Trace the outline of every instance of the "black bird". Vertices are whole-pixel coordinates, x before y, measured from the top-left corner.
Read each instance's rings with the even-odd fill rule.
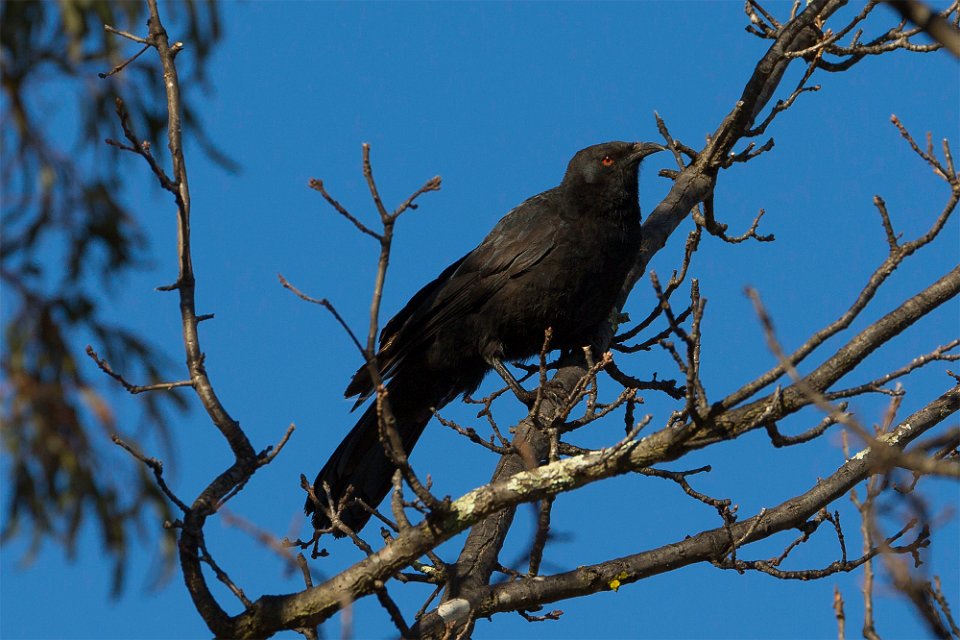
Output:
[[[546,327],[552,327],[552,349],[574,349],[590,344],[601,324],[610,313],[642,241],[638,197],[638,171],[642,158],[665,148],[655,143],[608,142],[584,148],[573,157],[559,186],[532,197],[508,213],[476,248],[444,270],[438,277],[420,290],[382,329],[377,359],[381,376],[388,384],[389,400],[405,451],[410,452],[433,414],[457,396],[474,391],[492,367],[509,376],[502,362],[526,359],[540,352]],[[321,508],[308,499],[305,508],[317,529],[330,526],[323,483],[328,483],[334,500],[339,500],[351,484],[354,496],[375,508],[389,492],[394,471],[378,437],[376,402],[371,404],[316,477],[314,486]],[[365,365],[358,370],[345,391],[345,397],[359,396],[357,406],[375,393]],[[356,532],[371,518],[360,505],[350,504],[341,514],[342,521]]]

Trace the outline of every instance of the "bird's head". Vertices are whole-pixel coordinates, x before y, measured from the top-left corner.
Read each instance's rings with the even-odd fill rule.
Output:
[[[564,188],[576,190],[581,193],[610,198],[636,197],[639,166],[644,157],[666,149],[657,143],[641,142],[636,143],[615,141],[590,146],[577,152],[570,162],[562,184]]]

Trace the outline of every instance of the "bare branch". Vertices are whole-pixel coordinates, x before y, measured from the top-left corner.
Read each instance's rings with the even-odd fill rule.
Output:
[[[527,575],[532,577],[538,575],[543,556],[543,552],[547,543],[549,534],[552,505],[555,497],[549,496],[540,501],[538,511],[537,528],[535,532],[534,538],[529,557],[529,566]]]
[[[391,219],[396,219],[408,209],[417,209],[418,205],[414,202],[420,196],[430,191],[438,191],[441,187],[441,176],[435,176],[429,180],[402,203],[395,210],[391,215]]]
[[[796,436],[785,436],[780,434],[775,423],[771,422],[764,425],[773,445],[779,448],[808,442],[820,436],[831,426],[849,418],[849,414],[845,414],[847,403],[840,403],[838,406],[839,416],[832,414],[828,415],[816,426]]]
[[[282,450],[292,435],[295,429],[295,425],[291,423],[286,430],[276,446],[269,446],[258,454],[257,459],[258,457],[259,466],[263,466],[273,461]]]
[[[367,142],[362,144],[362,166],[363,174],[366,180],[371,197],[380,215],[382,224],[386,226],[391,222],[390,215],[384,207],[374,180],[370,158],[370,146]]]
[[[182,195],[175,180],[171,180],[165,171],[161,168],[152,154],[149,142],[142,140],[133,132],[129,114],[126,109],[124,101],[118,96],[115,100],[116,111],[126,138],[131,142],[131,147],[110,139],[104,141],[109,145],[137,154],[144,158],[164,189],[172,193],[177,198],[178,206],[183,207],[181,200]]]
[[[943,614],[946,619],[952,633],[956,637],[960,637],[960,627],[953,617],[951,610],[945,597],[942,591],[940,576],[935,576],[932,585],[929,586],[930,595],[938,605]]]
[[[196,558],[201,562],[206,563],[214,572],[218,580],[230,590],[244,606],[245,611],[249,611],[253,607],[253,603],[249,599],[244,592],[216,562],[213,557],[209,552],[201,535],[199,543],[199,554]]]
[[[147,46],[148,47],[153,46],[153,43],[148,40],[115,28],[109,25],[104,25],[104,30],[108,32]]]
[[[333,305],[327,298],[317,299],[303,293],[286,280],[282,274],[278,274],[278,278],[282,286],[292,292],[304,301],[322,306],[330,312],[348,335],[361,354],[366,359],[367,350],[361,344],[359,340],[352,330]]]
[[[918,26],[937,42],[949,50],[955,56],[960,57],[960,31],[941,14],[935,13],[925,4],[917,0],[884,0],[888,4],[900,13],[903,18],[908,20]]]
[[[903,367],[862,385],[851,388],[824,394],[825,399],[832,400],[858,395],[869,392],[882,392],[895,393],[884,388],[883,386],[893,380],[907,375],[920,368],[932,362],[941,361],[947,362],[960,360],[960,354],[951,354],[945,353],[956,348],[960,343],[960,339],[956,339],[948,343],[940,346],[930,353],[919,356]]]
[[[233,526],[247,534],[264,547],[270,550],[280,558],[291,572],[300,570],[309,589],[313,583],[313,576],[302,554],[292,552],[288,544],[270,532],[263,529],[252,522],[226,509],[220,509],[220,514],[225,525]]]
[[[504,456],[512,450],[509,446],[499,446],[494,444],[494,436],[491,435],[489,441],[482,439],[474,428],[470,427],[464,428],[452,420],[445,419],[438,413],[434,413],[439,423],[450,428],[459,434],[467,438],[472,442],[481,446],[490,451]]]
[[[527,621],[532,623],[559,620],[563,614],[562,610],[557,609],[541,615],[533,615],[526,610],[518,610],[517,613]]]
[[[372,237],[378,241],[382,241],[382,236],[368,228],[358,219],[350,213],[336,200],[326,191],[322,179],[311,178],[308,184],[309,187],[319,192],[330,205],[339,213],[353,224],[360,232]]]
[[[604,372],[616,381],[628,388],[639,390],[645,390],[647,389],[660,391],[668,395],[673,398],[678,399],[685,397],[685,388],[677,386],[676,380],[657,380],[655,375],[653,380],[642,380],[626,374],[617,367],[615,362],[612,362],[604,368]]]
[[[97,74],[99,78],[104,79],[120,72],[127,66],[133,62],[145,52],[150,49],[150,45],[146,44],[141,50],[130,58],[114,67],[110,71],[103,73],[99,73]],[[105,26],[108,30],[110,29]]]
[[[660,548],[550,576],[539,577],[536,581],[515,581],[484,588],[476,600],[475,615],[484,616],[503,611],[512,611],[585,594],[609,590],[613,581],[621,585],[682,566],[714,559],[719,551],[728,547],[731,535],[743,544],[767,538],[775,532],[803,526],[806,519],[844,494],[873,472],[875,451],[868,449],[845,463],[836,473],[817,482],[810,490],[773,508],[765,509],[762,515],[698,534]],[[903,421],[887,435],[887,443],[900,448],[960,409],[960,385]],[[427,614],[417,625],[421,636],[431,635],[438,620],[435,614]],[[629,457],[633,461],[651,439],[658,439],[659,432],[634,445]],[[548,468],[544,467],[529,474],[539,475]],[[570,464],[570,460],[563,460],[558,465]]]
[[[98,368],[109,376],[116,380],[131,394],[137,394],[152,391],[168,391],[176,388],[188,386],[193,386],[193,382],[190,380],[162,383],[157,383],[149,385],[135,385],[129,382],[121,375],[115,372],[106,361],[100,358],[89,344],[86,348],[86,353],[97,364]]]
[[[838,631],[838,640],[845,640],[845,624],[844,603],[838,587],[834,585],[834,590],[833,607],[837,621]]]
[[[158,458],[148,458],[123,441],[117,434],[113,434],[111,438],[114,443],[124,449],[134,457],[152,470],[156,481],[158,485],[165,495],[184,513],[188,513],[191,509],[176,496],[168,486],[163,478],[163,464]]]
[[[387,612],[394,625],[399,632],[401,638],[408,638],[411,636],[409,627],[405,621],[401,612],[397,605],[389,595],[385,585],[375,592],[377,598],[381,605]]]
[[[954,187],[957,183],[958,179],[957,175],[943,166],[933,153],[932,144],[928,144],[928,150],[923,151],[901,122],[898,117],[894,114],[890,119],[901,135],[908,143],[913,151],[928,164],[932,167],[935,173]],[[944,139],[945,156],[950,159],[949,146]]]
[[[669,296],[683,281],[703,228],[729,242],[769,239],[757,233],[763,209],[743,235],[731,238],[713,216],[713,189],[721,169],[752,159],[773,147],[773,139],[758,148],[751,142],[739,152],[732,151],[742,138],[759,135],[803,93],[818,88],[805,86],[816,69],[851,65],[874,50],[925,49],[908,41],[916,32],[895,28],[876,41],[862,46],[858,29],[848,47],[839,44],[873,8],[874,1],[840,32],[822,31],[825,20],[843,3],[821,0],[795,4],[788,23],[780,23],[754,0],[744,7],[756,34],[773,41],[735,106],[699,152],[674,139],[658,116],[658,124],[677,160],[673,190],[644,222],[644,244],[622,294],[621,305],[652,257],[691,210],[698,227],[689,237],[683,265],[663,291],[653,275],[660,304],[641,324],[617,338],[627,341],[664,314],[670,329],[654,338],[674,354],[687,384],[680,390],[673,381],[637,381],[615,367],[607,350],[610,335],[598,341],[598,349],[563,360],[548,390],[547,335],[538,370],[540,381],[530,415],[508,446],[493,420],[491,405],[498,391],[480,402],[501,446],[447,420],[445,424],[503,457],[492,482],[452,502],[433,496],[429,474],[423,484],[409,465],[376,356],[379,313],[395,222],[423,193],[440,188],[439,177],[429,180],[391,213],[384,206],[373,174],[369,145],[363,145],[363,174],[384,228],[381,234],[369,229],[329,195],[318,179],[310,185],[362,233],[378,240],[381,248],[365,347],[328,302],[303,295],[280,275],[281,284],[303,299],[327,307],[364,355],[375,397],[380,439],[390,463],[397,467],[392,503],[395,523],[366,504],[361,505],[398,533],[384,532],[384,548],[376,550],[344,526],[339,516],[351,495],[319,499],[303,478],[311,503],[328,510],[332,527],[348,534],[367,557],[327,582],[314,586],[301,554],[297,561],[309,590],[290,595],[266,596],[252,603],[208,555],[202,533],[204,518],[243,487],[258,467],[271,461],[291,436],[292,424],[276,446],[256,453],[237,422],[221,406],[206,375],[196,327],[206,315],[196,315],[190,245],[190,199],[180,139],[179,91],[173,59],[179,45],[169,45],[152,0],[149,44],[156,47],[163,63],[168,99],[172,178],[154,170],[161,184],[177,197],[179,277],[172,287],[179,292],[190,380],[168,386],[191,386],[233,450],[235,462],[205,489],[191,507],[178,503],[185,511],[180,550],[186,581],[197,608],[215,635],[233,637],[268,636],[281,629],[294,629],[308,637],[317,637],[315,626],[360,597],[375,594],[402,636],[467,637],[474,619],[500,611],[517,611],[529,621],[555,620],[561,612],[531,615],[542,603],[614,588],[692,562],[711,562],[741,571],[751,569],[786,578],[811,578],[853,568],[870,557],[848,561],[839,519],[824,507],[872,473],[896,465],[921,472],[953,476],[958,464],[921,450],[901,451],[907,444],[958,409],[958,387],[894,427],[895,404],[890,407],[888,432],[867,441],[870,446],[805,494],[737,523],[730,499],[716,499],[694,490],[685,477],[704,470],[669,472],[649,468],[709,443],[732,438],[764,425],[776,447],[804,442],[820,436],[831,424],[845,421],[845,406],[832,407],[825,421],[798,436],[781,436],[776,421],[812,402],[834,400],[827,390],[880,345],[958,293],[960,274],[951,272],[860,333],[806,377],[796,375],[796,366],[807,354],[853,321],[901,261],[940,233],[960,196],[948,145],[941,164],[929,143],[925,152],[900,128],[915,150],[952,185],[952,198],[926,235],[901,245],[882,199],[877,206],[891,252],[848,311],[793,354],[781,356],[781,366],[722,401],[711,404],[700,378],[701,334],[705,302],[694,279],[690,307],[677,315],[669,305]],[[557,494],[631,471],[671,479],[689,495],[719,510],[724,525],[661,548],[552,576],[539,575],[549,531],[551,505]],[[526,577],[511,571],[509,583],[489,584],[516,505],[536,501],[541,505]],[[825,569],[786,572],[778,565],[825,520],[834,523],[843,558]],[[421,621],[411,630],[385,586],[393,578],[445,583],[448,590],[437,612],[425,613],[439,587],[416,616]],[[605,416],[625,403],[627,436],[614,446],[590,452],[559,441],[560,434]],[[686,407],[666,420],[664,427],[641,440],[636,437],[652,417],[634,423],[637,388],[654,388],[684,397]],[[737,560],[737,548],[793,527],[804,533],[777,558],[765,561]],[[757,126],[755,122],[774,94],[790,62],[803,56],[808,69],[796,89]],[[228,616],[212,596],[198,565],[206,562],[246,607],[240,615]],[[425,554],[471,525],[473,529],[457,563],[448,567],[434,555],[432,571],[420,562]],[[598,372],[604,370],[628,385],[611,404],[598,403]],[[749,405],[735,407],[789,371],[795,383]],[[943,351],[871,382],[872,390],[931,361],[956,359]],[[150,151],[130,132],[122,149],[142,155],[154,169]],[[403,510],[410,507],[428,515],[424,522],[412,526]],[[843,602],[838,591],[834,601],[840,636],[844,634]],[[583,417],[565,422],[575,407],[586,398]],[[413,503],[403,501],[404,479],[417,496]],[[869,550],[890,550],[899,534]],[[103,362],[101,368],[128,388],[132,387]],[[672,332],[683,344],[679,351],[666,343]],[[836,64],[823,62],[826,54],[848,56]],[[312,540],[293,544],[317,546],[319,531]],[[917,551],[909,545],[894,550]]]

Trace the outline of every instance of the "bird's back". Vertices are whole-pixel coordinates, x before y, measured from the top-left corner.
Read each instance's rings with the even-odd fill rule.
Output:
[[[544,330],[549,326],[553,329],[552,348],[574,348],[589,344],[595,330],[607,316],[641,243],[639,205],[634,201],[633,206],[613,208],[598,206],[572,207],[557,188],[510,214],[517,219],[503,225],[505,230],[519,229],[514,244],[523,244],[533,239],[537,246],[536,262],[523,269],[511,269],[508,276],[499,278],[495,291],[476,313],[482,352],[508,360],[523,359],[539,352],[544,339]]]

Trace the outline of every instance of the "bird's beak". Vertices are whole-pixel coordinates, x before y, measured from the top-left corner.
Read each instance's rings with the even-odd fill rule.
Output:
[[[650,155],[658,152],[667,150],[668,148],[656,143],[646,142],[636,142],[633,147],[633,151],[630,156],[630,159],[638,162],[644,158]]]

